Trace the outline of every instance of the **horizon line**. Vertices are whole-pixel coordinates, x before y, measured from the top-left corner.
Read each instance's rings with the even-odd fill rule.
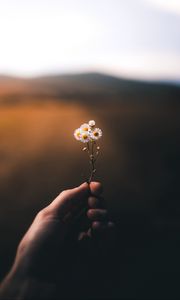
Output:
[[[26,80],[52,76],[70,76],[75,75],[73,76],[79,75],[96,74],[113,77],[119,79],[123,79],[127,80],[136,81],[154,82],[175,83],[180,84],[180,78],[167,77],[159,76],[136,76],[132,76],[124,74],[118,74],[115,72],[111,72],[99,70],[78,70],[74,71],[48,71],[44,71],[36,73],[26,75],[24,74],[21,75],[15,72],[0,72],[0,79],[3,77]]]

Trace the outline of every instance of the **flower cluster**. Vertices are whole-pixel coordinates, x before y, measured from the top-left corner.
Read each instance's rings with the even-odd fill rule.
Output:
[[[84,124],[79,127],[81,128],[76,129],[74,133],[74,138],[75,136],[76,140],[83,142],[81,143],[86,143],[86,148],[85,146],[82,150],[88,153],[89,161],[91,167],[90,176],[87,181],[89,184],[92,180],[96,171],[95,164],[99,154],[100,148],[98,145],[98,141],[102,136],[102,130],[98,128],[95,127],[95,124],[96,125],[94,120],[90,120],[89,122]]]
[[[102,133],[101,129],[97,128],[95,128],[95,121],[93,120],[88,121],[90,122],[81,125],[80,128],[76,129],[74,133],[74,137],[77,138],[75,139],[84,143],[86,143],[96,141],[102,137]]]

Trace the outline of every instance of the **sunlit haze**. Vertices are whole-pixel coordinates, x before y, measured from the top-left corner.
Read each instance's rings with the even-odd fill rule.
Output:
[[[22,76],[34,76],[49,73],[96,71],[104,72],[120,76],[149,79],[180,80],[180,1],[172,0],[94,0],[90,1],[76,0],[1,0],[0,17],[0,73],[10,74]]]

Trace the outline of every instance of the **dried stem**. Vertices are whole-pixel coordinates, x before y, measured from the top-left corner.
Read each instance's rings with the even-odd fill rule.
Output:
[[[95,166],[95,162],[97,157],[95,157],[94,150],[95,142],[93,141],[91,142],[91,146],[90,148],[90,144],[88,148],[90,150],[89,153],[90,160],[91,170],[90,176],[88,180],[88,182],[89,184],[92,180],[96,171]]]
[[[96,145],[96,141],[91,141],[86,144],[86,145],[87,146],[82,149],[82,150],[87,152],[88,154],[90,166],[90,176],[88,180],[87,181],[88,184],[90,184],[90,182],[91,182],[93,178],[95,173],[96,173],[95,163],[99,154],[100,147]]]

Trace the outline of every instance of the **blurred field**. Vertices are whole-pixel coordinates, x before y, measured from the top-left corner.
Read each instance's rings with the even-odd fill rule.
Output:
[[[180,149],[180,90],[177,86],[149,83],[133,82],[97,74],[84,75],[40,78],[28,80],[0,77],[0,215],[0,225],[1,243],[0,252],[1,276],[5,273],[13,258],[18,241],[30,224],[35,214],[46,205],[63,189],[75,186],[86,180],[88,173],[88,160],[79,143],[73,137],[73,132],[80,124],[92,119],[96,120],[97,124],[103,131],[103,137],[101,141],[101,154],[98,162],[96,179],[103,183],[107,205],[118,224],[120,234],[119,238],[126,250],[124,269],[129,270],[126,275],[127,281],[134,285],[134,290],[130,292],[125,284],[121,296],[146,295],[146,291],[153,279],[154,292],[159,290],[156,286],[160,273],[163,277],[159,287],[169,276],[177,273],[180,267],[178,256],[172,261],[166,260],[166,264],[162,270],[163,260],[158,264],[159,259],[162,258],[162,251],[171,256],[176,255],[180,238],[180,201],[179,177],[180,161],[179,157]],[[164,294],[172,293],[172,286],[176,293],[175,281],[171,281]],[[136,279],[132,276],[136,269],[140,270]],[[131,257],[130,263],[127,256]]]

